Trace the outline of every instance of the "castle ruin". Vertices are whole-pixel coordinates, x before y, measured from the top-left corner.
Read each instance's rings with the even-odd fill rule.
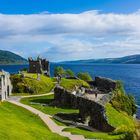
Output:
[[[10,74],[8,72],[2,71],[0,73],[0,100],[2,101],[8,98],[8,96],[10,96],[12,92],[12,85],[10,79]]]
[[[29,68],[28,72],[31,73],[36,73],[45,74],[47,76],[51,75],[50,74],[49,61],[48,61],[45,59],[39,58],[39,57],[35,60],[31,59],[33,58],[28,58],[29,64]]]
[[[82,122],[86,122],[88,126],[89,126],[105,132],[110,132],[114,130],[114,128],[109,124],[107,119],[105,106],[113,97],[113,92],[116,88],[116,82],[110,79],[101,77],[97,77],[96,76],[95,81],[91,82],[92,86],[92,93],[84,92],[86,93],[80,93],[76,91],[77,92],[67,90],[60,86],[57,86],[54,90],[54,105],[58,106],[62,105],[63,106],[70,106],[70,107],[79,109],[79,113],[80,117],[82,120]],[[96,92],[99,95],[97,96],[96,97]],[[56,116],[58,117],[56,113],[55,118]],[[59,114],[60,116],[60,113]]]

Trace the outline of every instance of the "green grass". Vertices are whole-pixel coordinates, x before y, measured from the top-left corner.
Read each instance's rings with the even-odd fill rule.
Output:
[[[59,107],[51,106],[43,106],[36,104],[31,104],[31,102],[39,103],[48,104],[52,102],[54,98],[54,95],[47,95],[49,96],[34,97],[25,98],[21,99],[21,102],[25,104],[29,105],[47,114],[52,115],[62,112],[65,113],[78,113],[79,111],[80,110],[70,108],[68,107],[63,106]]]
[[[123,137],[125,136],[123,134],[119,135],[110,135],[106,133],[98,132],[93,132],[82,129],[76,128],[66,128],[64,129],[63,130],[63,131],[67,131],[72,133],[73,134],[77,134],[82,135],[86,138],[90,139],[94,139],[109,140],[118,140],[122,138]]]
[[[57,120],[53,118],[52,119],[57,125],[64,126],[68,126],[66,124]]]
[[[92,132],[85,130],[84,130],[77,128],[67,128],[63,130],[66,131],[70,132],[74,134],[78,134],[86,136],[84,137],[86,138],[107,140],[118,140],[124,137],[126,132],[134,132],[135,130],[135,122],[132,117],[128,115],[124,112],[120,111],[120,112],[115,109],[115,107],[114,109],[110,103],[107,103],[106,106],[106,113],[108,120],[109,123],[117,129],[113,132],[109,134],[107,133],[96,132]]]
[[[27,96],[27,97],[31,95],[28,93],[12,93],[11,97],[12,96]],[[48,93],[41,94],[39,95],[44,95],[44,96],[50,93],[52,92],[50,92]],[[30,96],[35,95],[37,94],[33,94]]]
[[[12,96],[29,96],[31,94],[27,93],[12,93],[11,97]]]
[[[109,123],[116,128],[122,126],[120,125],[124,125],[133,130],[134,130],[135,126],[135,122],[132,117],[128,115],[124,112],[120,111],[120,112],[115,109],[115,107],[114,109],[110,103],[107,103],[106,106],[106,113],[108,120]]]
[[[37,74],[31,74],[27,73],[23,75],[25,75],[25,78],[23,78],[19,75],[12,75],[11,78],[12,82],[14,89],[13,87],[13,92],[19,94],[17,93],[22,93],[37,94],[42,94],[50,92],[54,87],[55,85],[53,81],[50,77],[47,77],[43,75],[40,76],[40,80],[37,80]]]
[[[25,104],[27,104],[45,113],[51,115],[53,115],[57,113],[63,112],[67,113],[71,113],[75,112],[78,113],[78,110],[74,109],[72,109],[64,107],[58,107],[60,108],[56,107],[50,106],[32,105],[34,104],[31,105],[30,102],[45,103],[51,103],[53,101],[54,97],[54,95],[47,95],[49,96],[33,97],[29,98],[25,98],[21,99],[21,102]],[[105,140],[116,140],[123,136],[123,134],[121,135],[110,135],[106,133],[97,132],[93,132],[77,128],[67,128],[63,130],[65,131],[69,131],[73,133],[73,134],[77,134],[84,135],[86,139],[87,138],[97,138]],[[58,125],[64,125],[64,124],[60,122],[53,119]]]
[[[66,79],[62,78],[60,85],[66,89],[68,90],[72,90],[76,87],[74,86],[82,86],[89,87],[89,84],[86,82],[82,80],[74,79]]]
[[[7,102],[4,102],[0,103],[0,140],[38,140],[67,140],[67,138],[62,137],[56,134],[51,132],[48,128],[39,117],[26,110],[22,108]]]
[[[54,85],[51,78],[47,77],[43,75],[41,75],[41,77],[39,81],[38,80],[34,80],[29,78],[24,78],[24,80],[29,87],[31,87],[35,94],[36,92],[37,94],[40,93],[45,93],[49,92],[53,89]],[[36,77],[36,74],[27,74],[25,75]]]

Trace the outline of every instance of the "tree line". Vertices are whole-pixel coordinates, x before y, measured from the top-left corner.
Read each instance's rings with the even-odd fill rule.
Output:
[[[80,72],[77,74],[76,74],[70,69],[66,69],[66,70],[62,67],[61,66],[57,66],[54,71],[54,76],[57,77],[58,75],[62,77],[76,77],[82,80],[87,81],[92,81],[92,79],[91,75],[87,72]]]

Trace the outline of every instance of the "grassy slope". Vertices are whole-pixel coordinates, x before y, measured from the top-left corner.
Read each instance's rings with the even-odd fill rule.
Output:
[[[41,79],[39,81],[30,79],[28,78],[23,79],[26,81],[27,85],[31,86],[32,87],[34,92],[38,94],[45,93],[49,92],[53,89],[54,85],[51,79],[51,78],[41,75]]]
[[[0,103],[0,140],[38,140],[67,140],[67,138],[65,138],[51,132],[41,120],[37,116],[22,108],[7,102],[2,102],[4,103]]]
[[[64,77],[61,81],[60,85],[65,88],[65,89],[70,90],[74,89],[75,86],[82,86],[89,87],[88,83],[82,80],[72,79],[64,79]]]
[[[27,73],[26,75],[25,73],[26,78],[22,78],[22,82],[19,82],[15,85],[19,86],[17,85],[22,86],[18,88],[21,89],[23,88],[21,87],[27,86],[25,87],[29,87],[31,88],[33,92],[32,94],[41,94],[50,92],[54,87],[55,84],[53,83],[52,79],[43,75],[41,75],[41,79],[39,80],[37,80],[37,74],[31,74]],[[23,94],[23,91],[20,92]]]
[[[66,128],[62,131],[67,131],[72,133],[73,134],[77,134],[84,135],[85,138],[91,139],[95,139],[108,140],[118,140],[122,138],[123,137],[122,133],[121,135],[113,135],[115,136],[111,135],[107,134],[108,133],[97,132],[93,132],[81,129],[77,128]]]
[[[114,108],[112,106],[109,102],[107,105],[106,103],[106,113],[109,123],[116,128],[122,126],[120,125],[125,125],[130,128],[133,129],[135,128],[135,122],[132,117],[128,115],[124,112],[120,111],[121,112],[118,111]]]
[[[0,50],[0,64],[27,64],[28,63],[27,60],[16,54],[8,51]]]
[[[50,115],[54,115],[54,114],[62,112],[69,113],[73,113],[73,112],[77,113],[80,112],[76,109],[69,108],[63,107],[46,106],[42,106],[37,104],[30,104],[30,102],[32,102],[43,103],[48,104],[52,102],[54,98],[54,95],[48,95],[50,96],[35,97],[25,98],[21,99],[21,102],[25,104],[27,104],[39,110],[40,110],[45,113]]]
[[[54,98],[53,95],[48,95],[50,96],[35,97],[27,98],[23,98],[21,101],[22,103],[27,104],[35,108],[36,108],[41,111],[47,114],[53,115],[60,112],[64,112],[69,113],[78,112],[78,110],[68,108],[64,108],[58,107],[60,108],[48,106],[35,105],[31,105],[30,102],[46,103],[48,103],[52,102],[53,98]],[[99,138],[105,140],[103,139],[108,140],[114,140],[119,138],[123,136],[121,135],[115,135],[117,136],[108,135],[107,133],[91,132],[89,131],[76,128],[66,128],[68,129],[64,129],[64,131],[69,131],[75,134],[81,134],[85,136],[87,138]],[[59,122],[60,123],[56,122],[61,125],[64,125]]]

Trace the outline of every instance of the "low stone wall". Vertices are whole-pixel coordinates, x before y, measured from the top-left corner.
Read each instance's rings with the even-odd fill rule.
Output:
[[[75,127],[84,129],[95,132],[96,130],[97,132],[97,130],[91,127],[86,124],[80,123],[76,121],[72,120],[74,119],[69,120],[62,117],[63,116],[69,116],[69,114],[63,113],[65,114],[61,113],[57,113],[59,114],[55,114],[53,117],[54,119],[66,124],[66,125],[70,125],[75,126]]]
[[[68,91],[61,87],[56,87],[54,90],[54,99],[55,99],[54,103],[57,105],[70,106],[74,108],[78,108],[79,110],[79,112],[83,122],[87,123],[88,125],[92,127],[106,132],[109,132],[115,129],[110,125],[108,124],[105,112],[105,109],[103,105],[92,100],[87,99],[85,96],[79,95],[74,95],[69,91]]]

